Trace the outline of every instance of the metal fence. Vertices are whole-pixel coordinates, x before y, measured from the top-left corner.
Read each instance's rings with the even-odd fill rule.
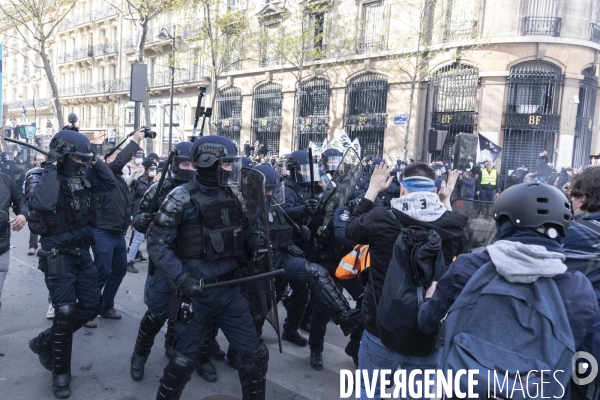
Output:
[[[509,87],[504,125],[504,135],[500,181],[503,186],[508,174],[522,165],[529,168],[534,167],[540,152],[544,150],[548,151],[549,157],[552,157],[556,135],[560,128],[560,99],[565,77],[560,68],[553,64],[542,61],[528,61],[512,67],[507,82]]]
[[[239,147],[240,142],[241,122],[241,116],[242,100],[241,89],[233,86],[220,89],[217,93],[216,99],[217,113],[216,125],[218,135],[229,138],[231,140]]]
[[[298,138],[297,149],[307,149],[310,141],[319,145],[327,138],[327,134],[329,130],[329,108],[331,92],[331,82],[322,78],[313,77],[307,80],[302,81],[297,92],[298,100],[298,117],[296,121],[296,129],[298,133]]]
[[[598,89],[598,78],[596,77],[594,68],[590,67],[583,71],[584,79],[580,86],[579,99],[580,102],[578,106],[576,121],[572,165],[574,168],[589,165],[589,160],[592,141],[596,100]]]
[[[433,159],[448,160],[454,152],[455,137],[460,133],[473,133],[476,97],[479,80],[478,70],[472,67],[456,63],[436,71],[432,76],[433,98],[433,110],[431,116],[431,125],[432,129],[448,132],[441,152],[434,152]]]
[[[254,139],[266,144],[269,157],[274,156],[278,156],[279,152],[280,134],[281,129],[282,101],[283,97],[282,90],[282,85],[274,82],[266,82],[256,87],[253,92],[253,111],[252,126]]]
[[[361,145],[362,152],[362,156],[382,157],[383,153],[383,145],[385,130],[387,123],[387,94],[389,89],[388,78],[383,74],[372,72],[365,72],[351,79],[346,87],[347,101],[346,121],[345,122],[346,130],[352,140],[358,138]]]
[[[562,19],[559,16],[559,0],[528,0],[523,21],[523,35],[537,35],[552,36],[556,37],[560,36],[561,26]]]

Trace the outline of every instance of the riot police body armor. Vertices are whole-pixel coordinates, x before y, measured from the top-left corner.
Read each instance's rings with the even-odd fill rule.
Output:
[[[284,190],[281,184],[281,177],[274,169],[266,165],[259,165],[254,168],[265,174],[269,220],[269,237],[274,251],[273,260],[275,269],[285,269],[284,277],[290,285],[297,297],[294,305],[288,304],[288,317],[284,325],[283,339],[304,347],[308,343],[311,348],[311,366],[316,369],[322,369],[321,353],[323,352],[325,328],[312,330],[308,342],[300,333],[299,328],[308,300],[308,291],[312,292],[315,297],[315,309],[324,314],[325,326],[331,316],[335,324],[340,324],[345,334],[351,333],[354,323],[348,302],[333,281],[326,269],[317,263],[307,262],[301,249],[293,243],[292,236],[293,228],[287,220],[285,213],[279,206],[287,198],[287,183]],[[284,197],[281,192],[286,192]]]
[[[148,251],[151,258],[166,275],[174,292],[181,294],[174,328],[175,342],[173,354],[160,382],[157,398],[166,399],[178,399],[194,368],[211,319],[224,331],[236,353],[242,355],[242,363],[239,373],[244,399],[261,400],[265,398],[265,386],[268,357],[268,350],[257,334],[249,310],[247,301],[241,294],[238,286],[228,286],[204,292],[201,288],[202,283],[210,283],[233,279],[232,273],[239,266],[237,258],[244,252],[246,228],[240,217],[240,206],[228,187],[239,187],[241,160],[233,143],[228,139],[218,136],[204,136],[195,141],[191,151],[191,160],[198,171],[193,182],[175,188],[166,198],[148,231]]]
[[[85,323],[95,318],[101,305],[101,299],[96,270],[90,255],[90,245],[93,241],[91,189],[112,190],[115,186],[115,179],[109,168],[100,160],[94,160],[89,141],[85,136],[73,131],[59,131],[52,140],[47,160],[40,174],[30,174],[26,183],[27,200],[32,213],[29,223],[31,232],[40,234],[39,267],[44,273],[55,311],[53,325],[29,342],[30,349],[38,355],[43,367],[53,372],[54,395],[58,398],[65,398],[70,396],[70,359],[73,333]]]

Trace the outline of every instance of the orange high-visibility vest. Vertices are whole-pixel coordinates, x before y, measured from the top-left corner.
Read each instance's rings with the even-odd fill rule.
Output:
[[[336,272],[336,277],[341,280],[347,280],[356,277],[361,270],[370,267],[370,256],[369,245],[357,245],[352,251],[342,258]]]

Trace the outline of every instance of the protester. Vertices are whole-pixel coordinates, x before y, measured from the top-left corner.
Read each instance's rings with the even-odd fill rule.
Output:
[[[492,161],[486,161],[484,170],[482,169],[477,182],[475,194],[479,196],[479,201],[488,201],[493,202],[498,194],[499,189],[497,185],[498,174],[496,170]]]
[[[28,254],[29,256],[35,255],[38,247],[38,236],[30,231],[29,247]],[[34,164],[34,168],[42,168],[42,163],[46,161],[46,155],[39,153],[35,155]],[[25,193],[25,182],[23,182],[23,193]],[[31,171],[30,169],[27,174]]]
[[[449,264],[460,251],[466,240],[465,226],[467,221],[465,217],[451,211],[449,199],[454,187],[458,175],[457,171],[450,172],[447,185],[444,181],[439,196],[434,191],[435,171],[425,163],[411,163],[403,170],[401,193],[400,197],[391,201],[393,217],[382,207],[374,207],[374,202],[378,194],[389,187],[392,179],[389,175],[391,168],[384,162],[375,168],[371,177],[368,190],[351,215],[346,231],[347,238],[357,243],[368,244],[371,256],[370,281],[366,288],[362,304],[365,321],[365,330],[360,346],[358,366],[360,370],[367,370],[371,375],[375,369],[389,369],[394,370],[399,366],[407,371],[407,375],[414,369],[436,369],[439,354],[430,352],[432,338],[421,332],[413,320],[413,327],[406,327],[401,344],[407,351],[402,354],[387,347],[380,341],[377,319],[377,308],[381,306],[379,302],[396,240],[403,227],[421,226],[436,231],[442,239],[442,250],[445,264]],[[361,380],[362,398],[366,398],[364,380]],[[379,383],[375,382],[375,397],[379,399]],[[417,310],[398,310],[398,313],[413,313]]]
[[[458,197],[463,199],[474,200],[475,194],[476,183],[476,179],[472,177],[470,171],[464,171],[459,178],[456,184],[457,191]]]
[[[546,180],[551,173],[551,168],[549,165],[549,160],[547,156],[547,150],[540,153],[535,166],[535,176],[540,183],[546,183]]]

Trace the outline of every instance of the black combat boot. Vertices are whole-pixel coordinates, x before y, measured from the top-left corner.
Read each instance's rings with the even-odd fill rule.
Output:
[[[310,366],[314,369],[318,371],[322,370],[323,366],[322,353],[313,351],[311,349],[310,360]]]
[[[34,353],[38,355],[40,363],[43,367],[49,371],[52,371],[53,366],[52,355],[52,348],[51,343],[43,339],[43,333],[40,333],[39,335],[29,341],[29,347]]]
[[[174,351],[173,355],[168,365],[163,372],[163,376],[160,381],[160,385],[157,394],[156,399],[165,400],[179,400],[185,386],[190,379],[193,372],[196,361],[187,358],[176,351]]]
[[[292,298],[288,304],[288,317],[285,322],[282,335],[282,339],[291,342],[300,347],[304,347],[308,344],[308,340],[303,336],[299,329],[302,320],[309,300],[309,293],[305,285],[295,288],[293,294],[294,298]]]
[[[206,381],[211,382],[216,382],[218,379],[218,374],[216,369],[214,365],[212,364],[210,356],[211,344],[210,342],[211,338],[207,336],[204,342],[201,347],[200,351],[200,355],[198,356],[196,370],[199,375],[203,377]]]
[[[241,356],[236,353],[232,348],[230,344],[226,357],[230,364],[232,368],[236,369],[234,370],[239,370],[240,366],[241,366],[242,362]]]
[[[70,397],[70,392],[71,372],[58,375],[53,374],[53,394],[56,398],[61,399],[65,399]]]
[[[130,373],[131,377],[135,380],[141,380],[144,374],[144,367],[154,342],[156,336],[164,324],[164,320],[157,317],[150,311],[148,310],[141,321],[133,354],[131,358]]]

